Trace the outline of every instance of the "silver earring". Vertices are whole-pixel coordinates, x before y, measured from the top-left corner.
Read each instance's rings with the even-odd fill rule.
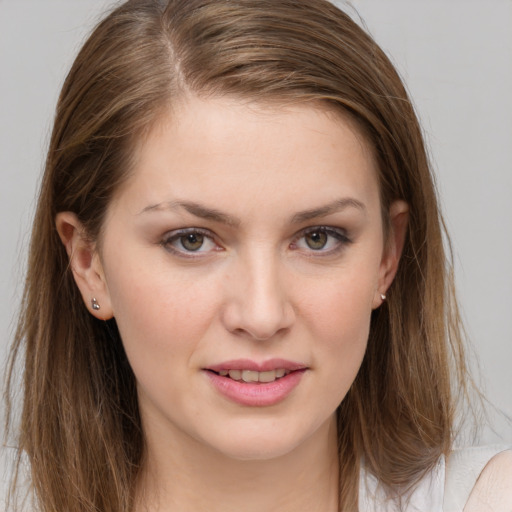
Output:
[[[386,295],[381,293],[380,296],[382,301],[385,301],[386,299]]]
[[[99,310],[100,308],[100,306],[96,298],[92,298],[91,303],[92,309],[95,310]]]

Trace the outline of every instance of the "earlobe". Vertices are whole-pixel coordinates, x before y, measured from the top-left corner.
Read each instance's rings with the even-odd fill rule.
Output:
[[[98,319],[105,320],[112,318],[113,314],[107,285],[100,258],[96,248],[96,244],[88,238],[85,229],[74,212],[60,212],[56,217],[56,227],[61,240],[66,249],[74,279],[81,293],[84,302],[90,313]]]
[[[389,212],[390,228],[381,262],[378,284],[373,305],[374,309],[380,306],[386,299],[386,293],[394,278],[398,269],[398,266],[404,245],[407,231],[409,210],[409,206],[405,201],[397,200],[391,204]]]

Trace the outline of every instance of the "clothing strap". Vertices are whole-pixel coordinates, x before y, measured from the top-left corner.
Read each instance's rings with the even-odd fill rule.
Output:
[[[474,447],[470,448],[454,450],[449,456],[446,461],[445,486],[443,508],[443,512],[462,512],[477,481],[481,473],[489,461],[496,455],[512,447],[509,446],[499,445],[490,446]]]

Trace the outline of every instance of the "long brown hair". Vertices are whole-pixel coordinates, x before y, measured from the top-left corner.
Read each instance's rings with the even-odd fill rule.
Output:
[[[451,448],[456,400],[451,387],[467,392],[467,375],[451,275],[443,245],[443,227],[426,150],[416,115],[398,74],[381,49],[350,17],[325,0],[131,0],[118,7],[97,26],[74,62],[60,95],[33,227],[27,277],[17,332],[11,353],[8,389],[13,392],[15,359],[23,359],[23,404],[18,452],[28,454],[32,486],[40,511],[107,512],[130,511],[133,506],[133,488],[142,464],[144,443],[135,391],[135,379],[126,358],[114,319],[103,323],[87,313],[68,266],[68,258],[56,232],[55,215],[62,211],[74,211],[93,240],[100,239],[104,216],[113,195],[132,170],[136,146],[163,112],[187,92],[202,96],[226,95],[280,105],[290,102],[321,102],[354,117],[377,157],[384,222],[392,200],[405,199],[411,210],[403,257],[385,304],[373,313],[367,352],[357,377],[338,410],[340,477],[340,510],[357,511],[359,469],[361,460],[394,497],[413,485]]]

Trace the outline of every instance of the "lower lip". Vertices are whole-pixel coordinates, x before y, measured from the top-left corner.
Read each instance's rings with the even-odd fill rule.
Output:
[[[306,369],[293,371],[287,375],[269,383],[246,383],[242,381],[237,381],[210,371],[205,372],[216,389],[224,396],[232,401],[241,405],[257,407],[261,407],[274,405],[284,400],[298,385]]]

